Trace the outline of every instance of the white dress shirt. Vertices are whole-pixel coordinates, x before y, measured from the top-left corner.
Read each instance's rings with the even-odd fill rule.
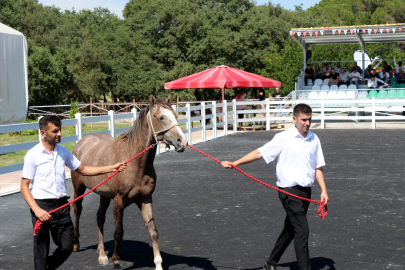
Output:
[[[380,79],[384,79],[383,73],[382,72],[380,73],[379,74]],[[386,73],[386,78],[390,78],[390,74],[388,72],[384,72]]]
[[[268,163],[274,160],[278,157],[276,169],[277,175],[277,186],[284,188],[298,185],[304,187],[311,187],[315,180],[315,173],[316,169],[326,165],[325,163],[320,141],[316,135],[309,130],[305,139],[294,126],[293,127],[283,132],[276,134],[272,140],[258,149],[266,163]]]
[[[405,69],[404,65],[401,65],[401,67],[398,66],[400,65],[396,65],[395,68],[395,72],[398,73],[399,73],[399,70],[402,69],[405,73]]]
[[[378,82],[382,83],[383,85],[384,83],[384,81],[377,78],[376,77],[373,83],[371,79],[369,79],[367,84],[369,88],[377,88],[378,86]]]
[[[356,81],[360,79],[361,77],[360,73],[358,72],[351,72],[350,76],[352,81]]]
[[[31,192],[35,200],[36,199],[58,199],[67,195],[66,189],[65,172],[65,165],[72,170],[76,170],[81,164],[79,160],[64,146],[56,145],[54,149],[54,155],[47,151],[41,142],[40,142],[26,153],[24,160],[24,165],[22,174],[22,178],[31,180]]]

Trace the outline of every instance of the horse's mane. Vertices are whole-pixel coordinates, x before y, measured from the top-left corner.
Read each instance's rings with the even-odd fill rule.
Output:
[[[122,141],[126,142],[127,146],[130,151],[135,150],[142,151],[146,146],[146,141],[145,134],[141,131],[150,124],[146,121],[147,115],[152,108],[149,104],[148,106],[141,110],[138,115],[132,126],[123,134],[118,138]],[[164,99],[156,99],[156,106],[161,106],[168,109],[173,110],[170,106]],[[149,129],[147,134],[148,138],[150,130]],[[142,123],[146,123],[145,125]]]

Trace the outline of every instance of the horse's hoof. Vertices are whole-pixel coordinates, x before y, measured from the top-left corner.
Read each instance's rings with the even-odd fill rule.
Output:
[[[80,245],[78,244],[74,244],[73,251],[74,252],[78,252],[80,248]]]
[[[109,260],[107,256],[102,257],[101,255],[98,260],[99,262],[99,264],[104,265],[105,265],[109,264]]]
[[[157,268],[154,270],[163,270],[162,266],[160,265],[155,267]]]
[[[120,264],[114,264],[114,268],[112,269],[121,269]]]

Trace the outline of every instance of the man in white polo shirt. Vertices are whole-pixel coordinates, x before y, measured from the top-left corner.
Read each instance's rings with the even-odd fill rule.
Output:
[[[111,166],[95,167],[85,166],[66,148],[57,144],[61,142],[61,120],[55,116],[46,116],[40,119],[39,124],[40,132],[43,138],[38,144],[28,151],[24,159],[24,164],[21,185],[21,192],[25,200],[30,207],[33,226],[39,218],[44,223],[39,231],[34,238],[34,264],[36,270],[55,269],[59,267],[70,255],[73,250],[73,232],[74,228],[70,215],[70,208],[66,207],[50,215],[48,212],[59,207],[68,202],[66,190],[65,173],[65,166],[83,175],[98,175],[116,171],[118,169],[122,172],[126,167],[126,163],[118,163]],[[49,233],[51,233],[52,238],[57,247],[52,256],[48,257],[50,241]],[[28,188],[31,183],[31,190]]]
[[[322,150],[320,142],[317,136],[309,130],[312,118],[312,110],[307,104],[299,104],[294,107],[293,114],[293,119],[295,126],[283,132],[277,133],[271,141],[234,162],[225,161],[221,163],[224,168],[232,168],[232,165],[236,166],[252,162],[263,158],[267,164],[278,157],[276,170],[277,172],[277,186],[281,189],[298,196],[310,199],[311,195],[311,188],[316,178],[322,191],[321,196],[321,201],[325,201],[325,205],[329,200],[325,183],[323,170],[322,168],[325,164]],[[299,270],[311,270],[308,244],[309,230],[306,215],[310,202],[295,198],[279,191],[279,198],[287,214],[285,220],[284,227],[279,237],[269,258],[263,268],[265,270],[276,270],[276,265],[289,244],[294,240],[295,251]]]

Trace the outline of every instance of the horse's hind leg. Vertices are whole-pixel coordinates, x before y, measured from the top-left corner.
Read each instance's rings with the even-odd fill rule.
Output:
[[[79,235],[80,237],[79,228],[79,222],[81,214],[83,208],[82,205],[83,199],[80,199],[74,203],[75,222],[74,233],[74,237],[73,241],[74,243],[74,247],[73,251],[76,252],[79,250],[80,246]],[[72,180],[74,191],[72,200],[80,196],[85,192],[86,188],[82,182],[81,176],[76,172],[72,171]]]
[[[150,198],[142,202],[141,209],[142,215],[143,217],[151,237],[154,255],[154,261],[156,268],[156,270],[163,270],[162,265],[162,258],[160,252],[158,240],[158,232],[153,216],[152,198]]]
[[[104,234],[103,230],[105,221],[105,215],[108,208],[110,204],[110,200],[111,199],[100,196],[100,203],[99,208],[97,214],[98,237],[98,246],[97,250],[99,253],[99,260],[98,258],[99,263],[104,265],[109,263],[109,261],[104,249]]]

